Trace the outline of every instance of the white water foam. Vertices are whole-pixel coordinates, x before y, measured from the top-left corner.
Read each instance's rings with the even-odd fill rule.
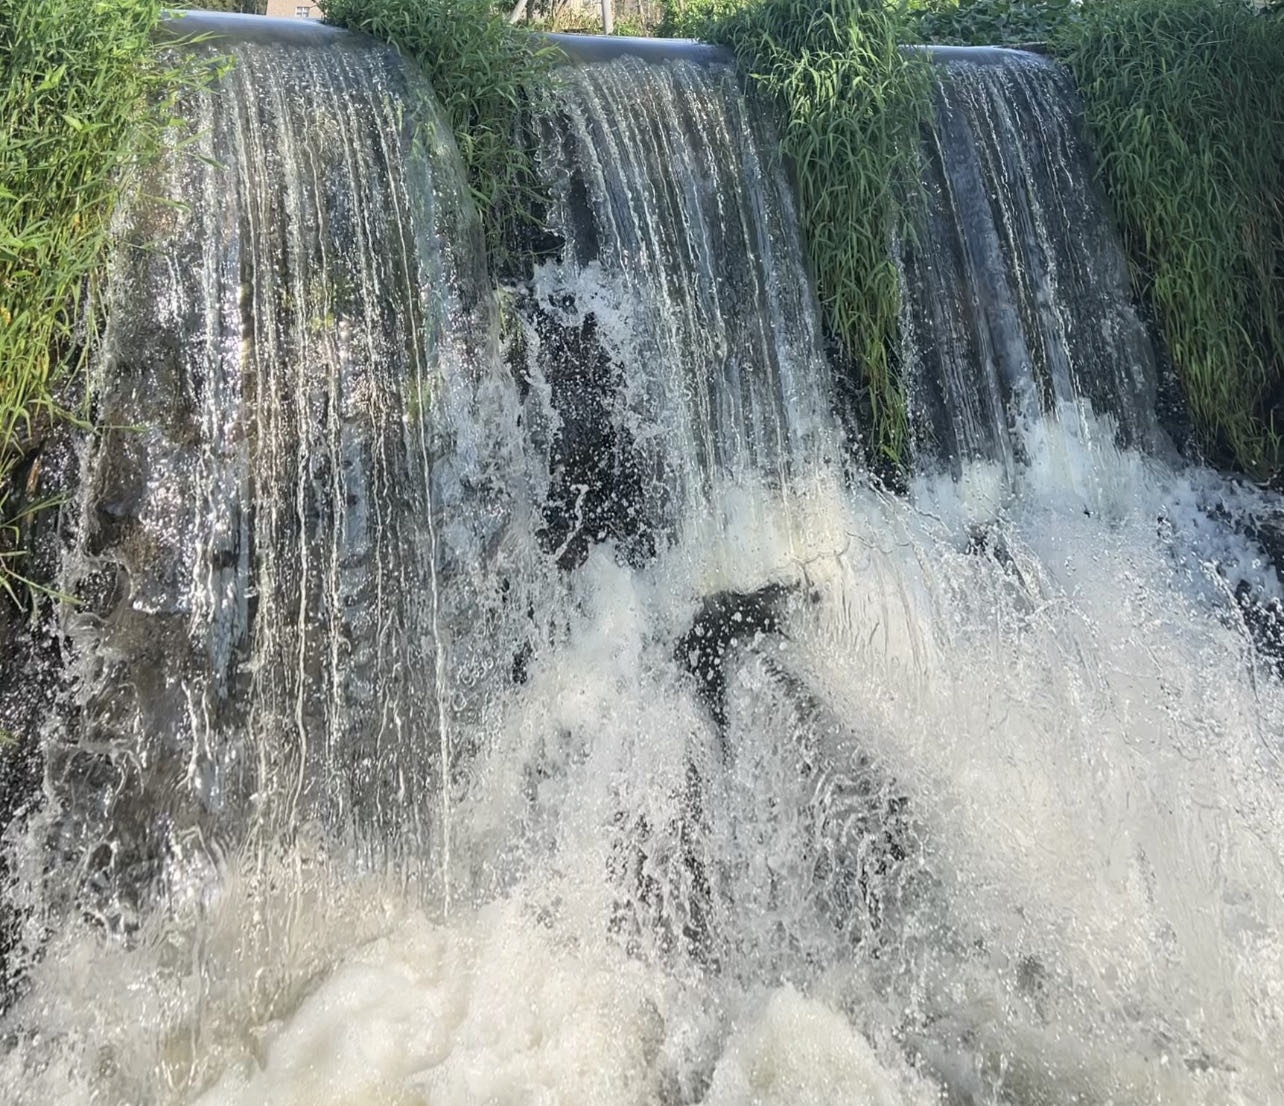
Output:
[[[1031,466],[1005,491],[978,465],[960,483],[920,481],[909,501],[821,482],[782,511],[767,489],[723,489],[731,524],[719,544],[703,529],[641,570],[621,566],[601,547],[571,581],[565,632],[545,649],[479,749],[453,818],[457,908],[446,918],[433,894],[362,876],[344,858],[300,846],[253,877],[227,870],[127,943],[71,930],[55,939],[12,1023],[24,1031],[0,1069],[5,1100],[17,1103],[756,1103],[1265,1104],[1281,1101],[1284,1027],[1284,693],[1253,651],[1219,580],[1254,561],[1252,548],[1199,508],[1219,485],[1208,472],[1172,473],[1148,460],[1055,428],[1032,432]],[[743,642],[728,658],[727,730],[720,740],[673,648],[709,587],[752,589],[771,579],[797,585],[784,633]],[[820,863],[826,839],[866,851],[855,900]],[[890,833],[861,830],[862,778],[879,798],[905,797]],[[711,884],[703,952],[682,937],[700,889],[694,855]],[[692,764],[702,784],[699,816],[688,803]],[[868,914],[862,928],[835,914],[838,902]]]

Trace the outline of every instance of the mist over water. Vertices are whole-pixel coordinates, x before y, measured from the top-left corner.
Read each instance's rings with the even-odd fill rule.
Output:
[[[840,426],[774,137],[724,69],[683,63],[584,65],[568,73],[542,153],[565,250],[518,293],[523,341],[505,362],[490,303],[469,293],[476,227],[453,209],[449,148],[419,154],[394,106],[407,92],[388,61],[334,93],[331,67],[244,45],[237,86],[211,98],[211,136],[258,134],[249,141],[175,154],[174,188],[189,204],[168,240],[206,251],[203,275],[148,289],[127,265],[115,293],[160,333],[187,333],[168,393],[189,397],[188,435],[143,434],[145,493],[117,532],[99,520],[113,447],[90,445],[73,584],[108,560],[136,573],[69,619],[74,690],[48,741],[72,766],[49,774],[47,811],[15,842],[32,908],[30,989],[6,1018],[0,1089],[13,1103],[386,1104],[455,1103],[1271,1104],[1284,1089],[1284,690],[1245,626],[1235,587],[1278,598],[1281,583],[1242,529],[1271,505],[1253,492],[1120,444],[1119,415],[1072,390],[1038,410],[1003,413],[1004,452],[926,456],[907,496],[891,496],[860,475]],[[361,88],[382,160],[359,206],[345,183],[290,217],[245,207],[261,165],[331,149],[298,139],[290,84],[346,104]],[[153,381],[119,353],[104,367],[107,404],[123,411]],[[289,275],[313,309],[244,307]],[[352,252],[313,245],[341,210],[353,214]],[[168,603],[150,602],[135,566],[165,565]],[[164,712],[141,673],[201,707]],[[74,767],[90,756],[135,772],[116,782]],[[269,250],[254,228],[310,228]],[[378,214],[391,179],[410,221]],[[247,254],[275,275],[241,281]],[[145,535],[166,557],[129,559]],[[373,157],[363,138],[333,164]],[[318,126],[345,127],[341,111],[318,111]],[[163,650],[133,651],[164,628]]]

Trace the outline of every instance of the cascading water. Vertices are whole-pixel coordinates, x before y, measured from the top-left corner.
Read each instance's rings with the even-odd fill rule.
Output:
[[[198,895],[209,874],[226,864],[255,880],[319,826],[329,847],[408,871],[447,863],[440,781],[451,752],[443,651],[452,618],[460,532],[483,541],[489,512],[473,494],[466,521],[456,505],[476,473],[478,449],[447,421],[424,418],[429,405],[445,412],[484,381],[496,357],[479,235],[448,128],[437,118],[430,88],[366,40],[323,34],[303,43],[246,42],[231,49],[232,69],[212,93],[191,98],[192,134],[123,214],[96,398],[98,430],[87,444],[62,588],[74,598],[62,624],[70,686],[45,741],[47,803],[28,831],[42,850],[24,864],[28,938],[62,927],[70,905],[120,935],[147,925],[147,906]],[[453,546],[436,531],[449,511]],[[271,926],[254,939],[284,940]]]
[[[1114,420],[1118,442],[1154,453],[1161,441],[1156,419],[1156,371],[1149,337],[1132,307],[1125,261],[1081,140],[1077,93],[1064,69],[1035,55],[1006,49],[936,49],[932,60],[948,75],[937,84],[935,124],[925,145],[925,184],[929,197],[925,230],[903,245],[902,270],[909,293],[903,320],[905,372],[914,390],[913,416],[920,452],[955,466],[978,457],[1002,462],[1010,479],[1023,457],[1019,428],[1084,400]]]
[[[67,565],[67,589],[84,600],[66,627],[79,670],[68,726],[51,741],[47,756],[60,810],[55,829],[80,877],[110,895],[100,908],[112,926],[133,912],[115,896],[141,890],[191,856],[209,860],[234,853],[249,839],[273,843],[315,819],[355,841],[416,856],[426,846],[442,735],[435,688],[441,627],[431,467],[452,446],[449,427],[434,430],[421,411],[450,390],[444,381],[472,379],[484,350],[473,306],[482,288],[474,227],[460,217],[463,186],[448,129],[431,114],[431,91],[405,76],[394,56],[340,43],[333,49],[254,44],[239,47],[219,93],[193,104],[196,145],[174,155],[156,193],[182,201],[178,208],[140,202],[130,214],[117,264],[98,402],[102,429],[86,452],[81,548]],[[415,113],[423,120],[421,148],[410,150]]]
[[[46,809],[13,847],[34,913],[27,994],[9,1013],[0,1085],[12,1102],[389,1103],[1271,1103],[1281,1096],[1284,1023],[1284,696],[1239,625],[1230,585],[1279,589],[1258,551],[1198,506],[1220,496],[1224,511],[1261,509],[1208,472],[1177,472],[1141,451],[1147,373],[1116,298],[1069,299],[1063,261],[1042,284],[1053,319],[1120,338],[1094,366],[1074,337],[1041,402],[947,449],[959,479],[926,469],[903,500],[865,485],[836,419],[789,197],[769,125],[718,61],[596,62],[569,68],[540,144],[561,251],[512,294],[523,330],[504,363],[474,274],[480,252],[445,146],[414,154],[398,102],[431,120],[424,94],[380,52],[346,38],[314,47],[238,46],[236,75],[204,104],[203,147],[175,155],[164,188],[187,209],[136,207],[128,237],[168,243],[156,254],[121,251],[100,421],[148,428],[100,433],[87,449],[78,542],[66,571],[87,603],[69,616],[67,718],[50,728]],[[989,146],[986,189],[1038,195],[1020,150]],[[1077,382],[1140,364],[1137,389]],[[950,72],[943,104],[975,96],[974,74]],[[958,180],[949,207],[932,225],[969,222]],[[1003,379],[1046,380],[1033,353]],[[942,123],[938,150],[976,142]],[[950,349],[946,311],[930,348]]]
[[[625,544],[633,559],[675,540],[685,526],[726,528],[725,486],[755,483],[788,491],[839,457],[812,305],[801,271],[795,215],[763,122],[744,100],[728,64],[655,65],[625,58],[612,63],[567,67],[557,111],[545,126],[542,165],[554,188],[548,226],[565,244],[561,261],[542,266],[522,306],[530,328],[532,387],[547,394],[557,426],[548,433],[552,485],[546,507],[550,536],[577,564],[589,545],[609,535]]]

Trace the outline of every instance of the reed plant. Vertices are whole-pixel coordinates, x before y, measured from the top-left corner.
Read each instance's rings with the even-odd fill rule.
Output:
[[[26,583],[20,539],[24,518],[33,510],[32,488],[18,487],[16,477],[55,420],[72,415],[57,398],[64,383],[85,364],[94,334],[93,293],[105,263],[111,214],[131,169],[161,147],[179,87],[196,76],[193,69],[166,61],[153,36],[161,14],[160,0],[117,0],[89,3],[84,0],[0,0],[0,588],[17,602],[20,584]]]
[[[511,251],[536,222],[542,201],[531,154],[522,134],[529,111],[538,107],[549,86],[556,51],[523,28],[511,25],[492,0],[322,0],[322,10],[327,22],[366,33],[393,45],[421,67],[453,132],[473,198],[480,213],[493,272],[507,265]]]
[[[913,232],[912,200],[920,195],[920,131],[930,109],[930,78],[925,60],[900,48],[906,26],[903,9],[877,0],[692,0],[671,8],[667,28],[730,47],[754,83],[779,106],[783,122],[782,148],[793,165],[804,231],[825,324],[840,351],[860,369],[865,425],[876,466],[898,468],[905,462],[908,439],[906,399],[898,371],[899,324],[902,289],[891,246],[896,236]]]
[[[1079,86],[1105,186],[1122,224],[1138,286],[1152,301],[1193,418],[1212,460],[1235,464],[1260,479],[1280,474],[1280,430],[1273,412],[1284,413],[1284,107],[1284,22],[1233,0],[1118,0],[1086,3],[1054,42],[1055,52],[1071,68]]]

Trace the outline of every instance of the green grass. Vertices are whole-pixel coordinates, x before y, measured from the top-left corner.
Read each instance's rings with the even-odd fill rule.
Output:
[[[417,62],[429,80],[455,138],[482,221],[493,272],[505,266],[513,247],[535,221],[541,202],[531,155],[522,138],[524,117],[546,92],[556,52],[521,27],[510,26],[491,0],[321,0],[326,21],[385,40]]]
[[[658,37],[684,37],[699,38],[714,33],[713,28],[716,22],[737,14],[750,5],[754,0],[664,0],[662,19],[655,32]]]
[[[916,42],[963,45],[988,45],[1045,43],[1061,33],[1067,24],[1075,20],[1082,5],[1075,0],[922,0],[914,5],[911,16]]]
[[[906,28],[902,11],[875,0],[673,0],[665,28],[725,45],[735,52],[750,80],[777,103],[783,119],[782,147],[793,165],[803,226],[826,327],[844,354],[860,368],[866,426],[876,466],[898,468],[906,462],[908,439],[906,401],[897,364],[901,286],[890,248],[895,235],[913,231],[909,199],[920,195],[920,128],[930,109],[930,79],[924,59],[900,51]]]
[[[1271,411],[1284,408],[1284,151],[1284,22],[1228,0],[1120,0],[1087,4],[1056,40],[1055,51],[1070,67],[1081,90],[1104,184],[1122,225],[1138,286],[1151,300],[1184,389],[1191,415],[1210,457],[1264,479],[1280,474],[1281,446]]]
[[[18,602],[25,553],[18,544],[24,515],[33,509],[25,488],[15,488],[15,476],[55,420],[68,416],[56,399],[64,382],[85,364],[95,331],[90,305],[107,256],[109,218],[130,170],[159,147],[171,115],[174,93],[193,73],[165,62],[152,40],[161,12],[160,0],[0,0],[0,588]]]

